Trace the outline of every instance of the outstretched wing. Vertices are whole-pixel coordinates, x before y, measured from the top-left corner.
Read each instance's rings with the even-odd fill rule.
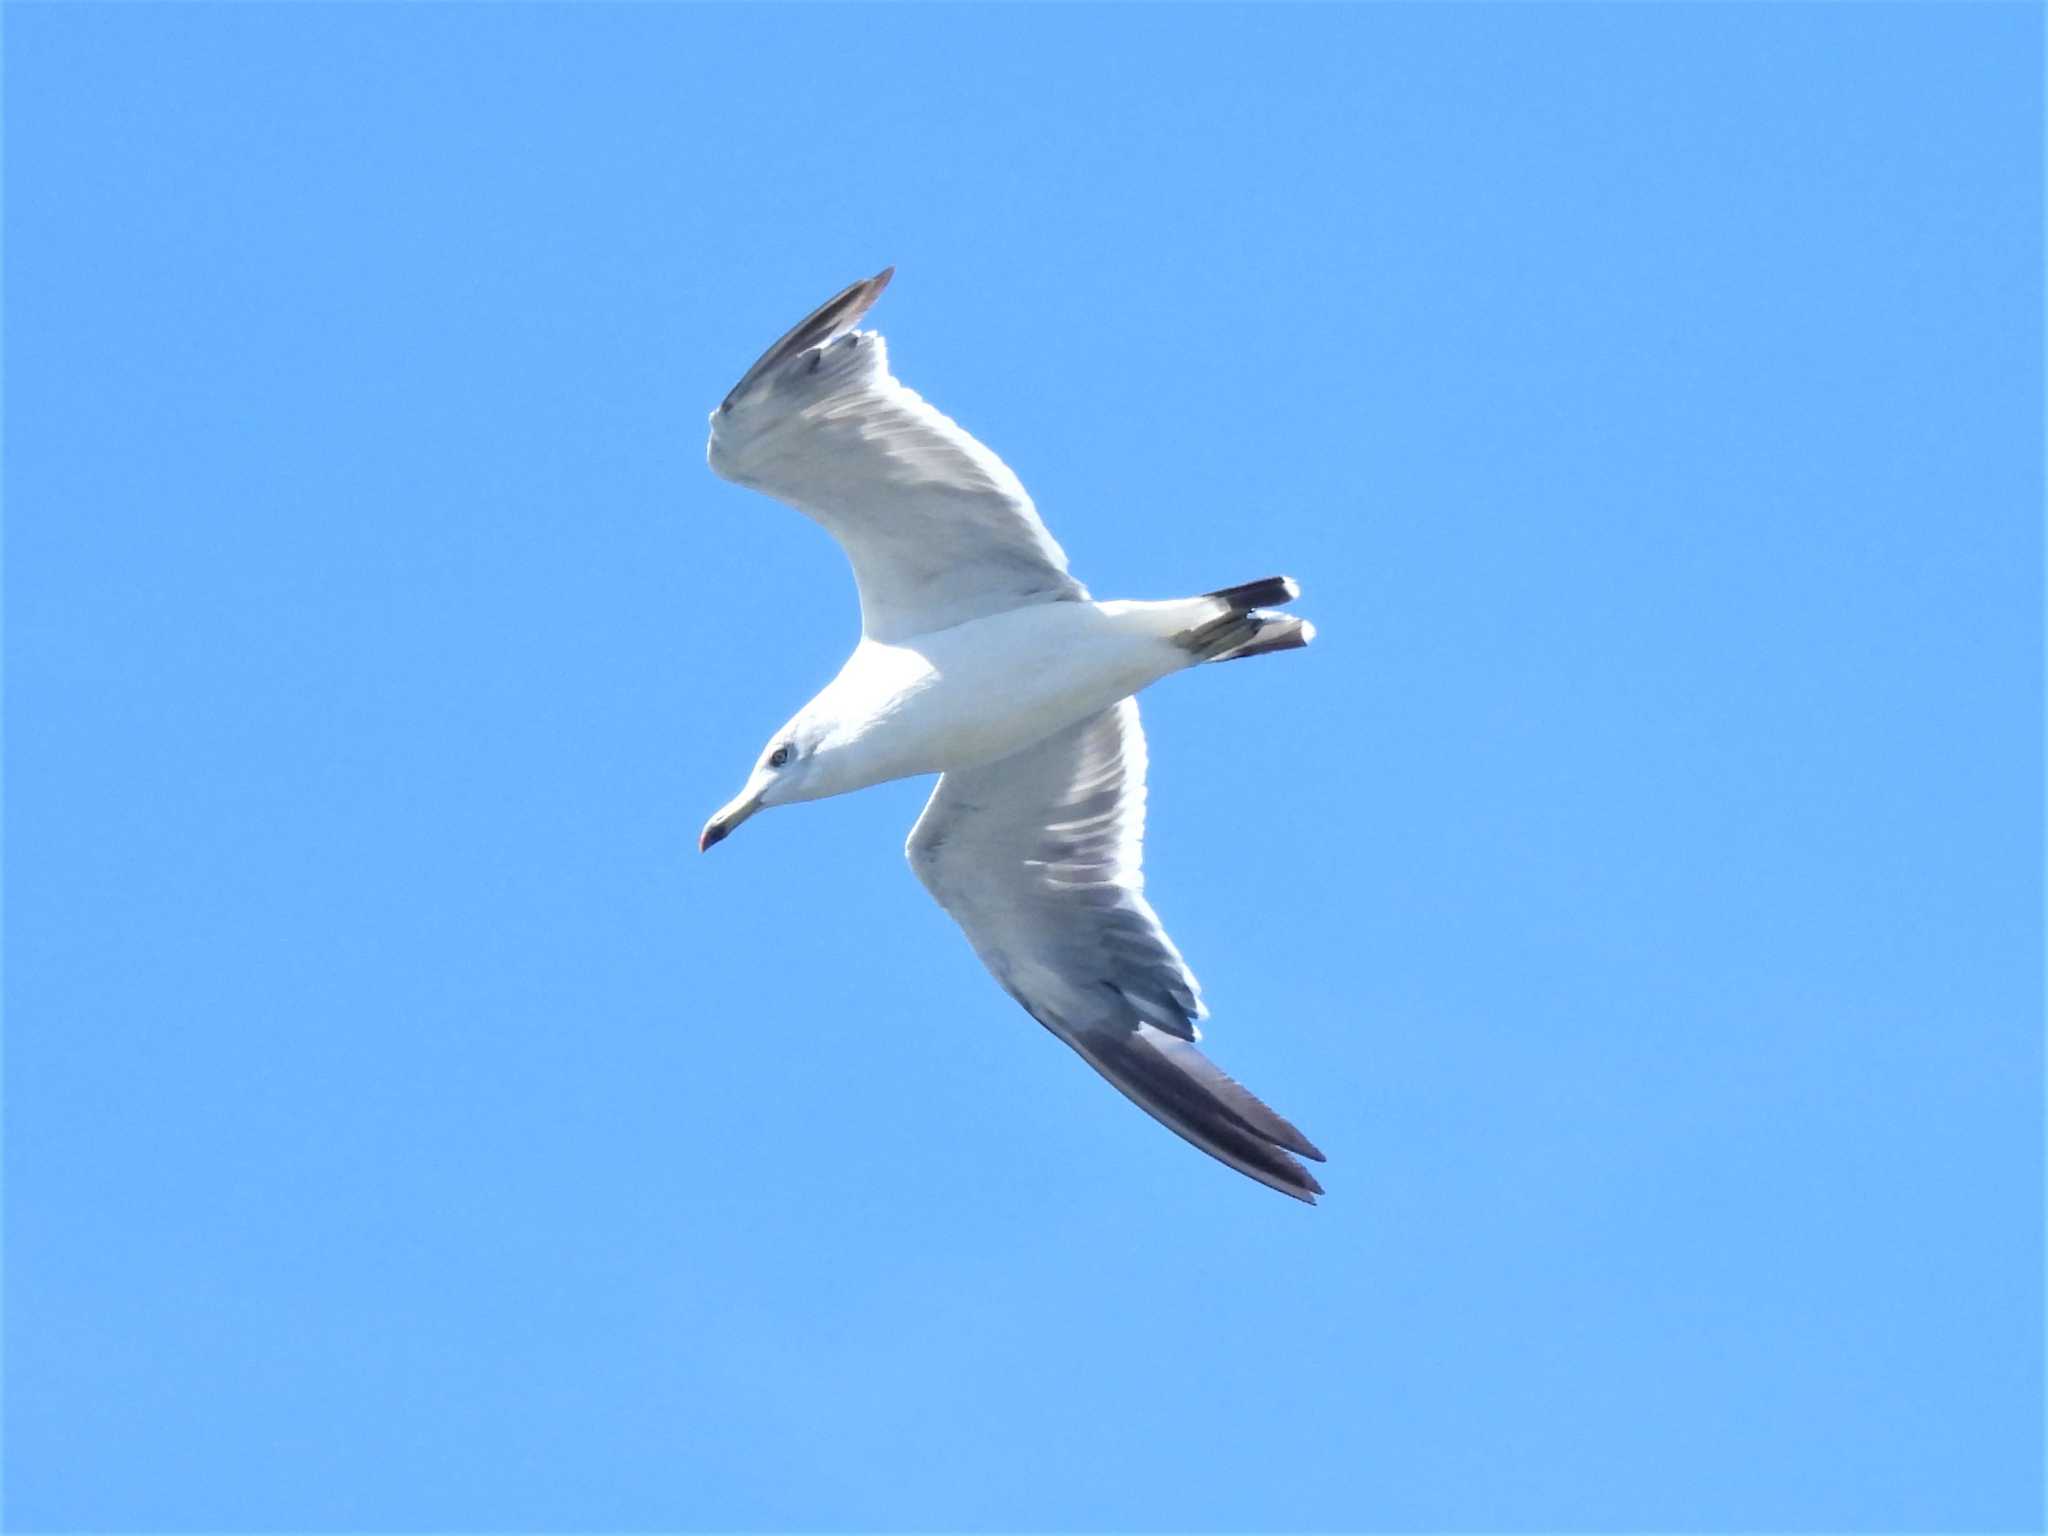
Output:
[[[1290,1153],[1320,1161],[1323,1155],[1295,1128],[1214,1066],[1198,1047],[1199,987],[1141,891],[1146,752],[1135,700],[1127,700],[996,764],[944,774],[910,837],[906,855],[928,890],[957,921],[990,971],[1021,1005],[1135,1103],[1194,1145],[1274,1189],[1312,1203],[1322,1187]]]
[[[1018,479],[996,455],[891,375],[881,336],[852,329],[890,280],[891,269],[848,287],[790,331],[756,362],[711,417],[708,463],[718,475],[785,501],[823,525],[842,545],[855,571],[866,635],[884,643],[1036,602],[1086,598],[1086,590],[1067,573],[1065,554],[1046,529]]]

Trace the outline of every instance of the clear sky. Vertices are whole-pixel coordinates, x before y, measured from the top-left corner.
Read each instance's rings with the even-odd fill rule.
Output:
[[[2031,5],[1032,10],[139,6],[6,7],[6,1514],[15,1529],[1999,1530],[2042,1516],[2042,10]],[[702,858],[693,839],[775,725],[837,668],[858,622],[842,557],[810,523],[707,473],[703,417],[759,350],[819,299],[889,262],[899,277],[875,314],[903,376],[1007,457],[1098,594],[1170,597],[1286,571],[1321,633],[1312,650],[1171,679],[1145,697],[1153,751],[1151,895],[1209,991],[1215,1056],[1326,1148],[1328,1200],[1312,1211],[1212,1164],[1129,1107],[1001,994],[901,861],[922,782],[771,814]]]

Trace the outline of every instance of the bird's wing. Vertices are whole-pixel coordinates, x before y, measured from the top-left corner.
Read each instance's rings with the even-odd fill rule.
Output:
[[[886,271],[846,288],[768,349],[712,414],[708,460],[718,475],[785,501],[823,525],[842,545],[855,571],[866,636],[886,642],[1032,603],[1087,597],[1016,476],[994,453],[891,376],[881,335],[852,329],[890,280]]]
[[[1320,1161],[1323,1155],[1295,1128],[1214,1066],[1195,1044],[1203,1008],[1197,984],[1144,896],[1141,866],[1147,753],[1135,700],[1126,700],[998,763],[945,773],[910,837],[906,855],[928,890],[957,921],[990,971],[1023,1007],[1138,1105],[1194,1145],[1274,1189],[1312,1203],[1322,1187],[1290,1153]]]

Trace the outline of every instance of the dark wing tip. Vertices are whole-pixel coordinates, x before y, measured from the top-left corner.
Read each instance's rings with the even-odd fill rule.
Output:
[[[725,397],[720,408],[726,411],[759,380],[785,362],[812,349],[823,346],[852,329],[872,306],[893,277],[894,269],[891,265],[872,277],[855,281],[818,307],[768,348]]]
[[[1262,1158],[1248,1166],[1249,1158],[1243,1161],[1230,1157],[1219,1157],[1222,1161],[1267,1187],[1314,1207],[1325,1193],[1324,1188],[1308,1169],[1278,1149],[1268,1147],[1270,1158]],[[1214,1149],[1199,1142],[1192,1143],[1214,1156],[1218,1155]],[[1194,1140],[1182,1133],[1183,1139]]]
[[[1295,1128],[1217,1068],[1196,1047],[1141,1023],[1134,1032],[1054,1030],[1122,1093],[1162,1124],[1201,1150],[1272,1189],[1313,1205],[1323,1186],[1289,1152],[1321,1162],[1324,1155]]]

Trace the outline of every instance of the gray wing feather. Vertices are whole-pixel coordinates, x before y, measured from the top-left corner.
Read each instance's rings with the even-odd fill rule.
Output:
[[[1323,1156],[1300,1131],[1215,1067],[1195,1044],[1205,1012],[1198,985],[1143,894],[1142,859],[1146,754],[1136,703],[1129,699],[996,764],[945,774],[912,832],[906,851],[913,868],[936,900],[955,918],[992,974],[1034,1018],[1066,1042],[1125,1095],[1189,1142],[1268,1186],[1312,1203],[1321,1187],[1289,1152],[1321,1162]]]
[[[873,276],[848,285],[777,340],[726,395],[719,410],[730,413],[736,400],[744,396],[763,377],[799,355],[822,346],[851,330],[879,297],[894,275],[892,266]]]
[[[880,294],[889,271],[844,289],[770,348],[712,413],[708,460],[715,473],[788,503],[820,523],[839,541],[855,571],[866,635],[886,642],[1032,603],[1086,598],[1086,590],[1067,573],[1065,554],[1044,526],[1023,486],[998,456],[892,376],[881,336],[851,329]]]

